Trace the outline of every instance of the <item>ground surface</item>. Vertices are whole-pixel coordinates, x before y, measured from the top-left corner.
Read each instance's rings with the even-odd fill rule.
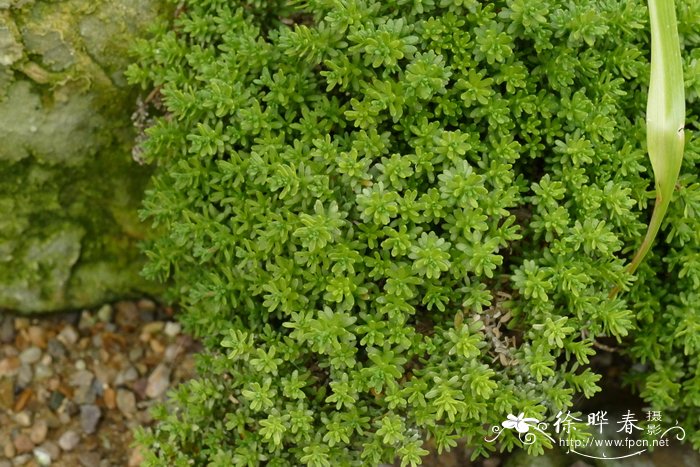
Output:
[[[46,465],[76,467],[136,466],[140,464],[140,454],[131,447],[133,426],[150,423],[149,408],[157,401],[163,399],[168,388],[193,375],[193,353],[198,346],[181,332],[179,324],[172,321],[172,312],[147,300],[136,302],[120,302],[97,310],[33,318],[20,317],[0,311],[0,467]]]

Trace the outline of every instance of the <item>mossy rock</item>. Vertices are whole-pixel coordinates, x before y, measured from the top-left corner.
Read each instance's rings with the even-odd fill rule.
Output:
[[[136,38],[145,36],[148,24],[163,11],[159,0],[123,0],[115,2],[75,0],[56,2],[42,1],[0,0],[0,173],[4,174],[0,179],[0,308],[26,312],[42,312],[89,306],[106,300],[157,291],[139,275],[141,263],[137,245],[148,233],[137,217],[137,210],[151,170],[133,161],[131,148],[136,135],[131,119],[137,97],[134,89],[126,84],[123,73],[129,62],[128,47]]]

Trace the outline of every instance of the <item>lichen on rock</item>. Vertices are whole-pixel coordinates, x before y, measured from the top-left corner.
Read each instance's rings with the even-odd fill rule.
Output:
[[[138,273],[141,266],[137,245],[147,232],[135,215],[151,171],[131,160],[131,149],[135,136],[130,117],[134,109],[135,91],[126,85],[122,74],[128,63],[128,44],[145,35],[147,27],[163,10],[160,0],[85,1],[71,0],[65,2],[0,0],[0,172],[4,174],[0,181],[0,307],[24,312],[47,311],[84,307],[106,300],[155,290]]]

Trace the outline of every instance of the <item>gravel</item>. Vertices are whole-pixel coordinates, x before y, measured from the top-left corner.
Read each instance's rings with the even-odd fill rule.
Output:
[[[148,412],[154,404],[164,400],[169,389],[194,375],[194,354],[201,347],[182,332],[181,326],[172,320],[172,310],[159,307],[149,299],[136,302],[124,301],[102,306],[95,310],[30,318],[0,312],[0,467],[39,466],[138,467],[144,457],[132,445],[134,428],[152,423]]]
[[[95,405],[90,404],[88,405],[82,405],[80,408],[80,422],[82,430],[86,434],[91,434],[95,432],[98,424],[102,416],[100,408]]]
[[[58,440],[58,444],[61,449],[65,451],[71,451],[77,446],[80,441],[80,436],[76,432],[72,430],[68,430],[60,436]]]

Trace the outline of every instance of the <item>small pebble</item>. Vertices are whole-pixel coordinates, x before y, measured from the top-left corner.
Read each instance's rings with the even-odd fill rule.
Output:
[[[142,299],[138,301],[137,306],[140,310],[145,311],[155,311],[156,307],[156,303],[151,300],[147,299]]]
[[[91,372],[83,369],[77,371],[72,374],[69,380],[69,384],[74,387],[89,386],[93,382],[94,376]]]
[[[80,463],[83,467],[97,467],[100,463],[100,455],[96,452],[93,451],[89,452],[83,452],[78,455],[78,459]]]
[[[184,350],[184,347],[178,344],[171,344],[165,349],[164,356],[164,362],[172,362],[181,355]]]
[[[159,355],[164,353],[165,349],[164,345],[158,340],[157,339],[153,339],[149,341],[149,345],[151,349],[155,354]]]
[[[136,467],[140,466],[143,462],[144,458],[139,448],[137,448],[132,451],[128,461],[128,467]]]
[[[24,317],[16,317],[14,323],[15,329],[19,331],[28,328],[30,324],[30,320],[28,318]]]
[[[16,381],[16,385],[20,387],[27,387],[32,383],[33,379],[33,372],[31,366],[27,364],[23,364],[20,368],[18,372]]]
[[[155,399],[163,395],[170,385],[170,371],[168,367],[161,363],[155,369],[148,378],[145,394],[151,399]]]
[[[44,420],[38,420],[32,427],[29,437],[30,436],[31,441],[36,445],[40,445],[45,440],[48,433],[48,423]]]
[[[80,419],[81,427],[84,433],[89,434],[94,433],[96,429],[100,419],[102,415],[100,408],[95,405],[88,404],[80,406]]]
[[[0,374],[4,376],[14,376],[17,372],[21,365],[20,359],[15,356],[9,356],[0,360]]]
[[[111,388],[108,387],[104,389],[103,396],[103,400],[105,405],[109,410],[113,410],[117,405],[116,399],[116,395],[115,391]]]
[[[122,389],[118,389],[116,396],[116,404],[119,409],[124,415],[128,417],[132,415],[136,410],[136,400],[134,394],[130,391]]]
[[[48,401],[48,405],[50,409],[54,411],[58,410],[65,397],[61,392],[57,391],[53,391],[50,396]]]
[[[97,320],[96,316],[86,310],[84,310],[81,315],[80,320],[78,324],[78,330],[87,330],[91,328],[95,325]]]
[[[20,353],[19,357],[21,362],[25,364],[32,364],[37,362],[41,359],[42,352],[40,348],[35,346],[33,346],[26,349]]]
[[[31,415],[27,412],[23,411],[15,415],[15,420],[20,426],[25,427],[29,427],[32,423]]]
[[[11,378],[0,377],[0,411],[10,409],[14,404],[14,384]]]
[[[141,334],[144,335],[150,335],[159,333],[165,327],[165,323],[161,321],[153,321],[155,322],[150,322],[146,324],[142,327]]]
[[[25,433],[21,433],[15,437],[14,442],[14,446],[18,454],[21,454],[31,452],[34,448],[34,444],[29,437]]]
[[[33,345],[42,349],[46,347],[46,340],[44,328],[39,326],[30,326],[27,331],[27,333],[29,340]]]
[[[115,306],[115,312],[114,319],[116,324],[121,327],[127,329],[133,329],[139,322],[139,310],[133,302],[118,302]]]
[[[119,373],[115,379],[115,386],[119,386],[134,381],[138,378],[138,371],[132,366],[126,367],[126,369]]]
[[[48,466],[51,464],[52,458],[50,454],[46,450],[42,448],[37,448],[33,450],[34,457],[41,466]]]
[[[113,311],[111,306],[107,304],[103,306],[98,310],[97,315],[98,320],[105,323],[111,321]]]
[[[58,335],[57,338],[60,342],[69,347],[77,342],[79,336],[77,332],[73,326],[68,325],[64,327]]]
[[[47,441],[38,447],[47,453],[48,453],[52,460],[57,460],[60,455],[60,450],[57,444],[51,441]]]
[[[0,343],[7,344],[14,342],[15,337],[15,329],[13,321],[8,314],[8,316],[0,321]]]
[[[13,460],[14,466],[24,466],[29,462],[31,461],[32,457],[33,456],[29,453],[28,453],[16,456]],[[28,466],[26,467],[30,467],[32,466]]]
[[[166,323],[164,330],[165,334],[170,337],[174,337],[181,333],[181,326],[180,324],[176,322],[171,321]]]
[[[62,434],[58,441],[59,447],[64,451],[71,451],[77,446],[80,441],[80,437],[74,430],[69,430]]]
[[[136,346],[129,350],[129,360],[133,361],[137,361],[140,360],[143,355],[143,351],[142,347],[138,346]]]
[[[52,369],[48,366],[41,364],[36,364],[34,372],[34,377],[36,381],[41,381],[49,378],[54,375]]]
[[[62,342],[57,338],[53,338],[48,341],[47,346],[47,350],[48,354],[52,356],[55,359],[60,359],[66,357],[66,348]]]
[[[3,453],[5,457],[10,459],[14,457],[16,454],[16,450],[13,443],[8,440],[4,446],[3,449]]]

